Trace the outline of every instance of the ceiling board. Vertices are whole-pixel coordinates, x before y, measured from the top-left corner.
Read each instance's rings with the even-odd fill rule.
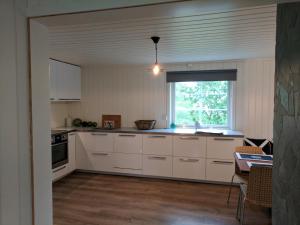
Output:
[[[269,57],[274,57],[275,47],[276,15],[276,5],[272,4],[264,5],[258,4],[249,6],[250,2],[253,4],[258,1],[222,1],[227,3],[218,6],[214,4],[221,1],[192,1],[177,3],[166,5],[160,5],[109,11],[79,14],[43,18],[39,20],[49,28],[50,56],[57,59],[81,65],[94,64],[152,64],[154,59],[154,46],[150,38],[153,34],[160,36],[158,59],[160,63],[192,62],[198,61]],[[270,3],[270,1],[259,1],[260,2]],[[241,2],[247,3],[242,6]],[[204,9],[211,9],[205,12]]]

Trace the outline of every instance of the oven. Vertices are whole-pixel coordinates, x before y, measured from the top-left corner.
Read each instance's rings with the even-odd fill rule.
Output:
[[[52,159],[52,169],[54,169],[64,165],[68,163],[69,159],[68,152],[68,134],[66,133],[57,133],[51,135],[51,141]]]

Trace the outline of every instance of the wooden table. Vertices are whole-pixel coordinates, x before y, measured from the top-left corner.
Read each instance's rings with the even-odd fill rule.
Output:
[[[273,161],[272,160],[268,161],[257,160],[241,159],[238,158],[237,153],[234,153],[235,163],[235,172],[238,174],[244,175],[248,175],[250,171],[250,168],[248,164],[247,165],[247,161],[254,162],[258,162],[273,163]]]

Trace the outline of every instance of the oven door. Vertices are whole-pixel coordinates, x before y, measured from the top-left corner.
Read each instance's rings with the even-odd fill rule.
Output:
[[[58,144],[52,145],[52,169],[59,167],[68,163],[68,142],[63,142]]]

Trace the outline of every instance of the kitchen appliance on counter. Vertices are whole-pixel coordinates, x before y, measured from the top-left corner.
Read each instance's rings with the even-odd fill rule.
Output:
[[[69,162],[68,149],[68,133],[67,131],[59,130],[52,130],[51,133],[51,140],[52,160],[52,169],[54,169],[65,165]]]

